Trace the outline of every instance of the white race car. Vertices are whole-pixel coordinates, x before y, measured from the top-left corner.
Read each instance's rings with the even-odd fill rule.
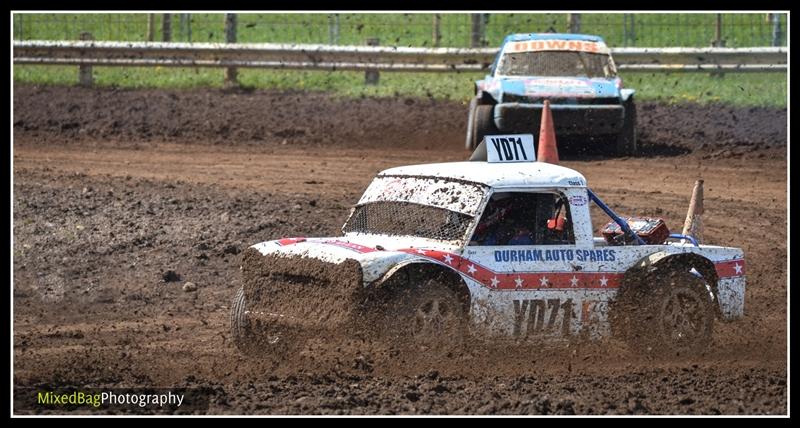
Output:
[[[744,316],[745,264],[742,249],[698,244],[692,236],[670,235],[660,218],[621,219],[591,191],[584,176],[572,169],[533,160],[533,143],[509,136],[499,144],[485,144],[489,159],[398,167],[379,172],[354,208],[338,237],[277,239],[253,245],[245,252],[242,263],[244,285],[236,292],[231,317],[234,341],[241,350],[252,354],[291,340],[292,332],[301,330],[323,336],[326,330],[363,326],[425,346],[452,345],[468,337],[541,341],[620,336],[641,351],[692,354],[702,351],[710,341],[715,320],[733,320]],[[593,202],[613,219],[602,237],[594,237],[590,211]]]

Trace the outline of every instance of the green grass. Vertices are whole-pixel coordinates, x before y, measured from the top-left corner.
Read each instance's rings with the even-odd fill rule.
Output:
[[[623,77],[624,86],[636,89],[636,98],[642,100],[658,100],[672,103],[691,102],[704,104],[709,103],[724,103],[741,106],[765,106],[786,108],[787,104],[787,75],[780,73],[751,73],[729,74],[719,77],[696,73],[654,74],[632,73]]]
[[[381,45],[412,46],[432,46],[433,14],[339,14],[337,36],[330,33],[333,16],[326,14],[279,14],[238,14],[238,42],[269,42],[363,44],[368,37],[379,37]],[[342,96],[408,96],[467,101],[472,94],[473,81],[481,77],[481,73],[444,74],[438,73],[382,73],[379,86],[364,86],[363,72],[284,71],[240,69],[240,81],[245,86],[259,88],[319,90]],[[723,102],[738,105],[764,105],[786,107],[787,75],[778,73],[728,74],[721,78],[692,73],[666,75],[660,74],[631,73],[623,76],[626,86],[637,89],[637,99],[676,102]],[[716,14],[595,14],[583,13],[581,32],[603,35],[610,46],[708,46],[714,37]],[[81,31],[90,31],[96,40],[143,41],[147,39],[147,14],[85,14],[13,14],[14,39],[76,39]],[[97,85],[130,88],[176,88],[221,87],[222,69],[150,68],[95,67]],[[498,46],[507,34],[516,32],[567,31],[567,16],[562,14],[490,14],[484,38],[489,46]],[[770,44],[772,27],[765,14],[723,14],[722,36],[728,46],[764,46]],[[223,42],[223,14],[191,14],[191,36],[177,14],[172,14],[173,41]],[[14,81],[34,84],[71,85],[77,83],[77,67],[14,65]],[[441,14],[441,46],[469,46],[471,29],[469,14]],[[161,40],[161,13],[156,15],[154,40]],[[786,14],[781,14],[782,44],[786,43]]]
[[[364,85],[364,72],[287,71],[240,69],[239,81],[245,87],[271,89],[294,89],[310,91],[324,91],[339,96],[355,97],[364,96],[391,97],[399,96],[416,97],[429,97],[467,102],[472,95],[473,81],[482,77],[482,73],[381,73],[379,85],[370,86]],[[667,102],[726,103],[743,106],[762,106],[787,107],[787,74],[773,73],[727,74],[722,77],[712,77],[707,74],[689,73],[632,73],[623,76],[625,86],[636,89],[638,100],[659,100]],[[160,67],[136,68],[94,67],[95,84],[102,87],[141,88],[173,88],[186,89],[202,87],[222,87],[223,73],[221,69],[164,68]],[[77,67],[18,65],[14,67],[14,82],[48,85],[74,85],[77,81]]]

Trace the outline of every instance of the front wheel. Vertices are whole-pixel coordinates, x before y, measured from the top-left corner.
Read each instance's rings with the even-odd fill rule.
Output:
[[[457,293],[443,283],[435,279],[430,279],[417,286],[405,287],[392,293],[388,304],[384,325],[391,338],[398,341],[410,349],[423,350],[427,353],[447,353],[459,347],[466,338],[466,316],[464,303]]]
[[[471,99],[468,109],[468,114],[466,132],[465,149],[472,152],[475,148],[473,138],[475,130],[474,129],[474,117],[477,106],[478,106],[479,98],[480,97],[476,96]]]
[[[473,116],[473,121],[472,148],[474,151],[486,135],[490,135],[498,133],[498,130],[495,124],[493,115],[494,105],[478,105]]]
[[[232,302],[230,318],[230,325],[233,343],[242,354],[249,357],[269,355],[284,356],[296,351],[296,338],[287,330],[279,327],[276,323],[263,320],[253,320],[249,315],[247,308],[245,294],[242,286],[237,291]]]
[[[636,128],[637,122],[637,118],[636,107],[632,99],[630,99],[624,103],[625,112],[623,126],[617,138],[616,151],[619,156],[634,156],[638,151],[638,145]]]
[[[230,318],[230,324],[233,343],[239,351],[246,355],[254,355],[256,352],[256,338],[252,326],[247,317],[244,292],[241,286],[237,291],[232,302]]]

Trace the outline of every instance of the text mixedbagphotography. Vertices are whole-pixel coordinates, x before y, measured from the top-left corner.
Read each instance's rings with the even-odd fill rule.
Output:
[[[35,397],[36,406],[57,407],[92,407],[96,408],[114,406],[149,408],[174,407],[181,407],[184,403],[186,393],[175,393],[171,391],[156,393],[151,391],[145,392],[86,391],[72,391],[68,392],[48,391],[37,391]]]

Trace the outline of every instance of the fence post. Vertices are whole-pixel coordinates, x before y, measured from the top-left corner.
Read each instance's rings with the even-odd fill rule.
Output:
[[[712,47],[725,47],[725,41],[722,37],[722,14],[716,14],[715,34],[715,38],[712,42]],[[724,73],[720,71],[713,71],[708,74],[712,77],[716,77],[720,78],[724,76]]]
[[[337,45],[339,42],[339,25],[340,21],[339,18],[339,14],[328,14],[329,28],[329,44]]]
[[[150,13],[149,15],[148,13],[147,26],[147,41],[151,41],[150,42],[154,41],[155,25],[155,14]]]
[[[378,70],[370,69],[365,71],[365,85],[374,85],[378,84],[380,75]],[[368,38],[365,43],[369,46],[379,46],[379,38]]]
[[[16,14],[14,16],[15,23],[14,21],[14,38],[20,40],[24,40],[23,22],[23,18],[22,15]]]
[[[623,23],[622,27],[623,33],[623,46],[627,48],[628,35],[628,31],[627,33],[628,28],[628,24],[627,23],[629,14],[625,13],[627,14],[623,14]]]
[[[93,86],[93,70],[91,65],[79,65],[79,72],[78,70],[79,78],[79,85],[85,87],[89,87]],[[80,32],[79,39],[83,41],[93,40],[92,34],[88,32]]]
[[[581,14],[567,14],[568,20],[568,27],[570,33],[579,33],[581,26]]]
[[[471,14],[471,47],[480,47],[483,37],[482,14]]]
[[[177,39],[178,41],[182,41],[186,40],[185,37],[186,33],[185,29],[186,25],[186,14],[180,13],[179,15],[178,13],[179,23]]]
[[[635,14],[623,14],[623,46],[628,47],[631,41],[631,46],[635,45]]]
[[[166,42],[170,42],[172,38],[171,31],[171,14],[163,14],[162,29],[162,41]]]
[[[441,40],[441,33],[440,29],[441,23],[441,14],[433,14],[433,47],[439,47]]]
[[[484,47],[488,46],[487,30],[489,25],[490,19],[491,14],[487,13],[483,14],[482,13],[483,21],[482,19],[481,34],[481,46]]]
[[[236,43],[237,39],[237,14],[225,14],[225,38],[226,43]],[[226,67],[224,74],[224,87],[229,88],[238,86],[238,70],[234,67]]]
[[[780,19],[780,14],[776,13],[771,14],[772,24],[772,46],[776,47],[781,46],[782,34],[781,24]]]
[[[725,42],[722,38],[722,14],[716,14],[715,38],[712,42],[712,47],[725,47]]]
[[[191,42],[191,14],[183,13],[179,15],[179,28],[180,34],[179,38],[185,41]]]

